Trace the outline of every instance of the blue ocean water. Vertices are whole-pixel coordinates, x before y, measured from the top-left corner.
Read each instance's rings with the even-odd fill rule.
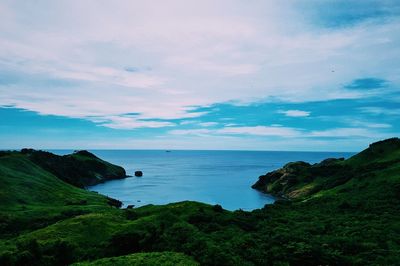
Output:
[[[263,194],[251,188],[251,185],[257,181],[259,176],[281,167],[288,162],[301,160],[311,163],[315,163],[327,158],[351,157],[352,153],[325,152],[288,152],[266,151],[189,151],[175,150],[168,152],[161,150],[93,150],[92,152],[101,158],[112,163],[123,166],[131,177],[124,179],[111,181],[91,187],[89,189],[120,200],[126,205],[132,204],[136,206],[142,206],[148,204],[165,204],[179,201],[190,200],[222,205],[224,209],[233,210],[239,209],[248,210],[260,208],[267,204],[274,202],[274,198],[268,195]],[[143,170],[143,177],[137,177],[133,175],[135,170]],[[65,154],[67,151],[57,153]]]

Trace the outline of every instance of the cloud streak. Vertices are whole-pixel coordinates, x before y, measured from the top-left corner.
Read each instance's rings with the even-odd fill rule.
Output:
[[[215,135],[242,135],[265,136],[290,137],[299,136],[301,131],[291,128],[280,127],[264,126],[254,126],[252,127],[228,127],[217,129],[189,129],[173,130],[169,131],[169,134],[176,135],[194,135],[198,136]]]
[[[266,137],[278,137],[282,139],[298,139],[321,138],[371,138],[372,136],[382,138],[389,138],[393,134],[380,132],[376,129],[385,128],[389,128],[390,126],[383,124],[369,124],[364,127],[334,128],[323,130],[317,130],[308,132],[304,129],[276,126],[252,126],[232,127],[228,127],[217,129],[193,129],[173,130],[169,131],[169,134],[174,135],[183,135],[206,136],[241,135],[246,135]]]
[[[297,110],[289,110],[283,111],[285,110],[281,110],[277,112],[280,113],[284,114],[289,117],[305,117],[309,116],[311,112],[307,111]]]

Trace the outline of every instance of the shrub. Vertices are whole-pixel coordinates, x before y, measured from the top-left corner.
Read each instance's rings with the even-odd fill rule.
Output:
[[[223,209],[221,205],[217,204],[212,207],[213,211],[218,212],[223,212]]]

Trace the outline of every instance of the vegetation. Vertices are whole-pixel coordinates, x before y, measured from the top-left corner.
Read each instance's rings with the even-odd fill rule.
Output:
[[[138,253],[124,256],[108,258],[98,260],[91,262],[87,262],[74,264],[74,266],[104,266],[108,265],[119,266],[146,266],[150,265],[165,266],[198,266],[199,264],[189,257],[184,255],[180,253],[168,252],[153,252],[151,253]]]
[[[100,159],[93,154],[85,150],[77,151],[70,155],[60,156],[44,151],[37,151],[30,149],[24,149],[20,152],[25,155],[33,162],[62,180],[68,183],[81,188],[114,179],[119,179],[127,177],[125,171],[122,167],[114,165]]]
[[[291,198],[279,200],[274,204],[252,212],[238,211],[231,212],[224,210],[218,205],[213,206],[196,202],[182,202],[159,206],[150,205],[131,209],[119,209],[109,205],[110,200],[101,195],[78,188],[64,182],[58,176],[31,160],[28,154],[16,152],[0,154],[0,265],[67,265],[73,263],[80,265],[196,265],[196,261],[201,265],[396,265],[400,258],[400,139],[390,139],[372,145],[366,150],[346,160],[326,160],[318,164],[294,163],[260,178],[256,188]]]
[[[261,191],[285,198],[304,198],[312,195],[319,196],[332,189],[350,181],[357,182],[367,178],[372,181],[371,177],[393,167],[397,167],[400,162],[400,142],[398,138],[393,138],[371,144],[369,148],[347,160],[331,158],[323,160],[322,162],[312,165],[301,161],[288,163],[282,168],[259,177],[259,179],[252,187]]]

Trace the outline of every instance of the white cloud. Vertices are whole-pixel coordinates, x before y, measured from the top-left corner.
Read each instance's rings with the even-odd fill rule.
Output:
[[[396,116],[400,115],[400,109],[398,108],[392,108],[374,107],[362,107],[358,109],[362,112],[371,114],[376,115],[388,115],[392,116],[394,115]]]
[[[173,130],[169,131],[170,134],[175,135],[243,135],[264,136],[270,136],[289,137],[300,136],[301,132],[296,129],[284,127],[278,127],[256,126],[251,127],[227,127],[220,129],[197,129],[177,130]]]
[[[216,122],[203,122],[198,124],[201,126],[204,127],[210,127],[218,125],[218,123]]]
[[[226,127],[230,127],[239,126],[239,124],[235,123],[228,123],[223,125]]]
[[[221,134],[244,134],[262,136],[270,136],[291,137],[297,136],[301,133],[297,130],[292,128],[280,127],[257,126],[256,126],[252,127],[228,127],[218,130],[217,132]]]
[[[186,130],[172,130],[168,132],[169,134],[174,135],[195,135],[199,136],[208,135],[214,133],[215,131],[207,129],[188,129]]]
[[[98,82],[110,83],[110,85],[114,85],[137,88],[145,88],[154,87],[165,83],[164,79],[147,73],[135,73],[129,72],[123,69],[118,69],[107,67],[84,66],[82,65],[71,65],[73,66],[68,66],[68,68],[64,70],[56,70],[52,73],[57,77],[76,80]]]
[[[347,120],[346,122],[351,125],[355,127],[361,127],[381,129],[390,128],[392,127],[392,125],[385,123],[376,123],[365,121],[363,121],[355,119],[349,118],[350,119],[345,119]]]
[[[309,116],[311,112],[307,111],[297,110],[281,110],[277,112],[280,113],[284,114],[289,117],[305,117]]]
[[[378,132],[374,130],[367,128],[336,128],[332,129],[316,131],[311,131],[308,135],[307,133],[307,137],[330,137],[351,138],[357,137],[366,138],[371,138],[371,136],[375,137],[376,138],[388,138],[393,136],[393,134],[389,134]]]
[[[218,122],[202,122],[199,120],[184,120],[186,121],[182,121],[178,124],[183,125],[197,125],[203,127],[210,127],[215,126],[219,124]]]
[[[193,113],[190,106],[205,106],[227,101],[250,102],[270,97],[298,102],[305,101],[364,97],[368,92],[343,90],[343,85],[361,74],[391,80],[398,76],[400,58],[397,45],[400,39],[400,23],[396,18],[381,24],[364,23],[351,28],[331,30],[317,28],[307,22],[302,11],[289,2],[255,1],[249,3],[241,1],[170,1],[126,1],[122,2],[94,1],[44,1],[33,5],[27,1],[0,3],[1,22],[0,29],[0,71],[10,73],[20,77],[31,76],[41,80],[51,79],[72,81],[73,85],[68,87],[54,86],[39,86],[26,82],[22,84],[0,84],[0,106],[11,105],[41,113],[83,118],[91,120],[93,116],[106,118],[113,117],[113,122],[102,125],[123,128],[163,126],[164,122],[142,121],[148,119],[190,118],[201,116],[201,112]],[[298,117],[310,115],[308,111],[288,110],[286,115]],[[135,120],[126,121],[125,113],[140,113]],[[140,70],[133,72],[126,71],[127,66]]]
[[[392,126],[392,125],[384,123],[366,123],[364,124],[366,127],[373,128],[391,128]]]
[[[306,130],[280,126],[252,126],[228,127],[217,129],[194,129],[172,130],[167,133],[174,135],[215,136],[233,135],[234,136],[247,135],[265,137],[279,137],[284,139],[290,138],[292,141],[296,139],[301,140],[302,138],[305,143],[309,143],[309,138],[347,138],[376,139],[380,139],[392,137],[394,133],[386,133],[377,131],[376,129],[386,128],[386,126],[380,125],[368,125],[365,127],[337,128],[333,128],[325,130],[318,130],[307,132]]]
[[[92,118],[92,122],[93,121],[100,124],[99,125],[115,129],[131,129],[147,127],[148,128],[155,128],[175,126],[176,124],[170,122],[156,121],[145,121],[134,118],[136,117],[126,116],[104,116],[106,117],[96,118]]]

